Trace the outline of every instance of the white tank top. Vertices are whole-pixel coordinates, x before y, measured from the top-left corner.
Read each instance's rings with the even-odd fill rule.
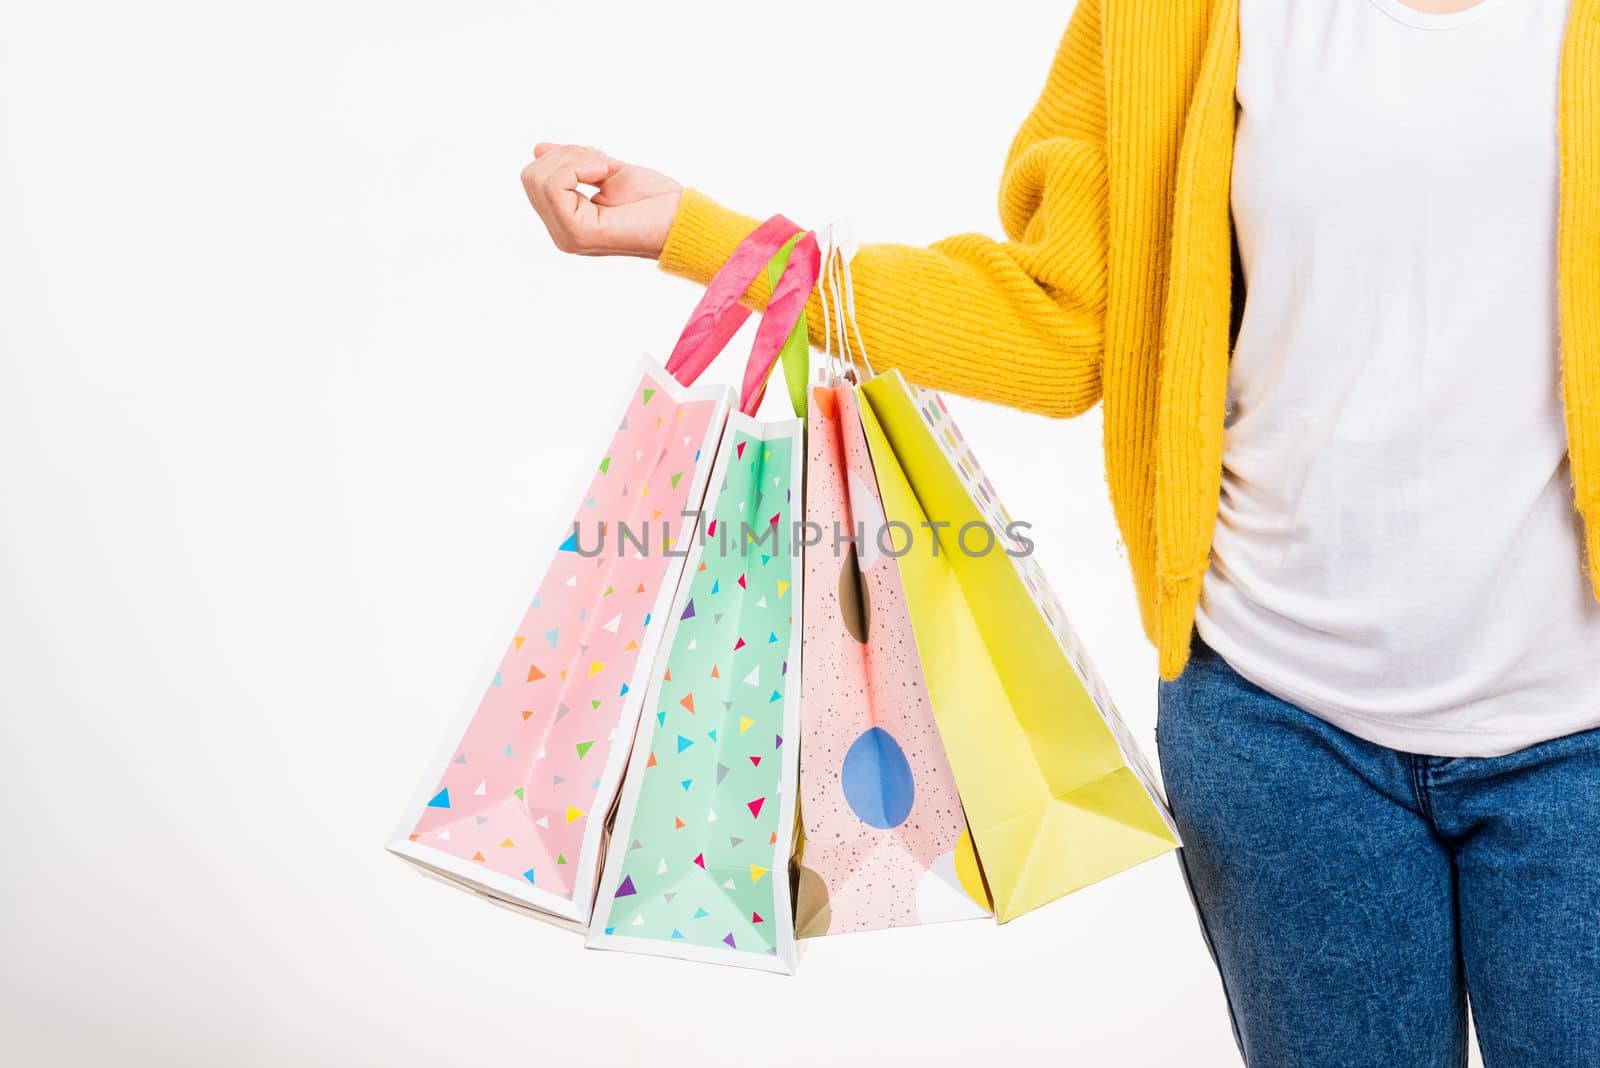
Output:
[[[1489,757],[1600,724],[1600,610],[1584,577],[1582,528],[1574,506],[1560,389],[1557,272],[1559,64],[1568,0],[1485,0],[1460,14],[1427,16],[1395,0],[1243,0],[1232,210],[1248,288],[1242,330],[1233,356],[1218,526],[1197,624],[1201,637],[1248,680],[1356,735],[1405,752]]]

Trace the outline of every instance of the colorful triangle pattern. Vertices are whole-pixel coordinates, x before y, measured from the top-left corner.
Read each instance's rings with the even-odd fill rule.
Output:
[[[619,772],[604,773],[617,740],[630,741],[645,681],[640,656],[661,591],[676,586],[684,564],[682,556],[632,552],[634,544],[676,539],[693,487],[703,484],[713,451],[703,447],[723,429],[715,400],[680,401],[678,392],[657,382],[658,370],[637,378],[623,414],[574,508],[573,520],[556,540],[548,569],[508,644],[479,706],[417,817],[410,836],[414,847],[439,851],[559,897],[572,898],[596,877],[597,842],[584,849],[593,814],[608,812]],[[636,540],[624,542],[623,526]]]
[[[777,516],[778,548],[770,536],[758,545],[707,538],[698,547],[668,635],[665,660],[638,746],[652,761],[632,773],[640,776],[637,804],[619,814],[616,835],[637,841],[641,847],[624,853],[616,881],[602,892],[603,925],[639,938],[765,955],[777,948],[778,926],[766,920],[787,906],[779,898],[787,884],[765,875],[786,869],[789,833],[779,827],[785,763],[781,746],[793,638],[792,606],[778,595],[798,581],[799,558],[787,551],[792,529],[791,472],[799,442],[780,435],[765,439],[731,428],[725,485],[708,504],[708,525],[740,530],[743,516]]]

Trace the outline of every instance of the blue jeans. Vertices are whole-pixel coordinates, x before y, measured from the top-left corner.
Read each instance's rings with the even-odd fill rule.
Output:
[[[1456,1068],[1465,1064],[1468,997],[1486,1068],[1600,1066],[1600,730],[1571,735],[1498,758],[1441,758],[1397,752],[1356,738],[1247,682],[1197,638],[1187,670],[1160,688],[1158,746],[1165,783],[1185,846],[1179,857],[1229,1003],[1235,1034],[1246,1064],[1258,1068]]]

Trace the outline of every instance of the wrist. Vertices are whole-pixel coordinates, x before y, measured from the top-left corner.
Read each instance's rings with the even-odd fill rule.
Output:
[[[650,236],[645,253],[649,258],[659,261],[669,241],[672,230],[682,209],[683,187],[661,195],[659,222]]]

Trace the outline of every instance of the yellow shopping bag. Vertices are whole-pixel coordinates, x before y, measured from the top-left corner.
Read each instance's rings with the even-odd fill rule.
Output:
[[[896,371],[867,381],[860,389],[862,418],[888,521],[882,535],[896,551],[929,696],[1000,922],[1178,847],[1178,836],[1147,764],[1086,657],[1059,604],[936,394],[909,386]]]

